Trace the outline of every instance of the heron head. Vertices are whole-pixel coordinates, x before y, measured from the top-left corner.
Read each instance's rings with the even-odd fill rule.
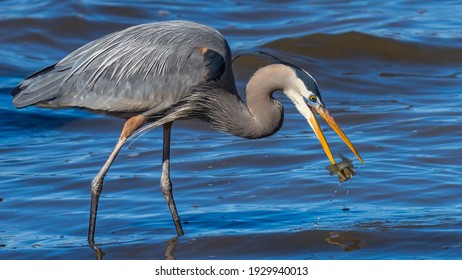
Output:
[[[307,71],[292,65],[289,65],[295,73],[292,78],[287,88],[283,89],[284,92],[295,105],[298,111],[304,116],[315,133],[331,163],[334,164],[335,162],[333,155],[316,118],[315,113],[319,114],[332,128],[340,137],[362,163],[364,163],[356,149],[324,105],[323,101],[319,92],[317,84],[315,80]]]

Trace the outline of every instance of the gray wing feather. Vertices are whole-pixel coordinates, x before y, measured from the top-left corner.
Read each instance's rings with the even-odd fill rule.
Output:
[[[229,61],[230,55],[228,45],[220,33],[214,29],[195,23],[183,21],[169,21],[135,26],[106,36],[81,47],[55,65],[33,75],[22,82],[13,92],[15,96],[14,103],[17,107],[36,105],[55,108],[70,107],[80,107],[97,111],[116,112],[160,112],[183,98],[208,77],[215,76],[214,72],[224,73],[222,69],[215,69],[206,63],[200,48],[205,47],[220,55],[220,59]]]
[[[41,101],[49,98],[50,93],[57,92],[61,84],[65,74],[56,70],[55,65],[52,65],[28,77],[20,83],[17,87],[13,89],[11,93],[14,97],[13,102],[14,105],[19,108],[31,105]]]

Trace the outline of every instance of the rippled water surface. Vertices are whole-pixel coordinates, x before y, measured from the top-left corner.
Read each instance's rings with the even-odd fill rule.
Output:
[[[278,1],[182,1],[170,2],[130,1],[7,1],[0,3],[0,105],[0,259],[94,259],[95,253],[86,242],[91,181],[113,147],[124,121],[78,110],[14,109],[9,92],[22,78],[57,61],[79,46],[108,33],[141,23],[174,19],[192,20],[215,27],[226,36],[233,51],[263,49],[306,69],[317,79],[325,103],[364,158],[365,166],[355,161],[359,175],[342,185],[323,168],[329,163],[312,131],[290,102],[281,94],[276,95],[285,106],[285,123],[278,133],[265,139],[245,140],[211,130],[207,125],[191,121],[174,123],[172,150],[172,175],[176,201],[186,235],[177,238],[170,214],[159,188],[162,137],[161,129],[155,129],[124,148],[108,174],[99,207],[96,241],[107,259],[462,259],[462,36],[462,5],[457,1],[292,1],[282,4]],[[242,92],[250,75],[261,65],[260,61],[245,57],[234,64],[238,88]],[[320,122],[334,153],[354,157],[326,123]]]

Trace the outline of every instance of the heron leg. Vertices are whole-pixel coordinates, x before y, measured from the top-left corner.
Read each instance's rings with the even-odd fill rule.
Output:
[[[102,191],[103,183],[104,178],[110,167],[124,144],[129,136],[140,127],[147,121],[146,117],[142,115],[138,115],[129,119],[125,122],[124,127],[118,140],[115,146],[110,155],[101,169],[92,181],[91,186],[91,195],[90,212],[90,216],[88,234],[88,240],[89,244],[94,245],[94,236],[96,224],[96,220],[98,204],[100,195]]]
[[[166,200],[170,210],[172,218],[174,222],[178,236],[184,235],[184,234],[180,220],[174,200],[172,192],[172,185],[170,177],[170,149],[171,131],[172,121],[163,125],[164,130],[163,147],[163,155],[162,170],[160,186],[161,185],[162,192]]]

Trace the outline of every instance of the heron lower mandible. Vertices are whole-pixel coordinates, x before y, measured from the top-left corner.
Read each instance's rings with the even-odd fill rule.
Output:
[[[84,45],[57,63],[42,70],[23,80],[12,92],[14,105],[18,108],[32,105],[49,108],[81,108],[94,112],[120,117],[126,120],[120,136],[111,154],[91,184],[91,203],[88,242],[93,245],[98,202],[102,189],[104,177],[123,145],[131,135],[162,125],[164,136],[161,181],[160,185],[170,210],[178,235],[184,235],[173,197],[170,176],[170,140],[172,121],[188,119],[197,119],[207,122],[214,128],[240,137],[252,139],[266,137],[278,131],[283,123],[283,106],[271,95],[276,91],[282,91],[295,105],[314,131],[330,161],[336,163],[314,114],[320,114],[362,162],[359,154],[325,107],[315,81],[309,73],[298,67],[280,60],[258,70],[250,79],[246,88],[246,104],[242,101],[237,92],[232,69],[231,53],[225,38],[216,30],[197,23],[185,21],[168,21],[135,26],[108,35]]]

